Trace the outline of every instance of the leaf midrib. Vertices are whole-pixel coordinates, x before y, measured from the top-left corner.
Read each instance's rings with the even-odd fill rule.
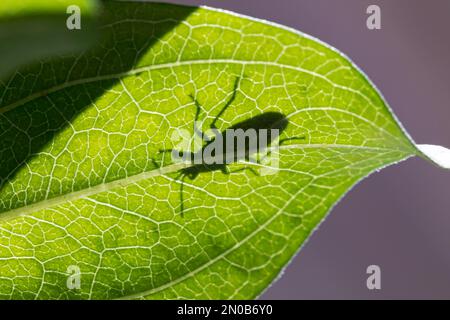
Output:
[[[31,204],[15,208],[11,210],[2,212],[0,214],[0,222],[9,220],[34,213],[47,208],[52,207],[71,201],[88,197],[102,192],[106,192],[118,187],[125,187],[143,180],[176,172],[184,168],[187,168],[195,164],[182,162],[173,164],[119,179],[104,183],[99,184],[91,187],[75,191],[51,198],[42,200]],[[388,148],[362,146],[338,144],[290,144],[276,147],[280,150],[286,149],[315,148],[325,148],[348,149],[364,150],[382,152],[400,151]]]
[[[171,165],[155,169],[156,170],[147,171],[120,179],[105,183],[103,183],[87,188],[75,191],[51,198],[42,200],[31,204],[15,208],[11,210],[0,213],[0,222],[27,215],[41,210],[46,208],[51,207],[67,202],[83,198],[111,190],[117,187],[122,187],[153,177],[177,171],[188,166],[188,163],[177,163]]]

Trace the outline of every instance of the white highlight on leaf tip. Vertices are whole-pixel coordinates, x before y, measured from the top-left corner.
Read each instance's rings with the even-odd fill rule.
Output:
[[[450,149],[440,146],[436,145],[420,144],[422,145],[417,145],[417,148],[429,159],[439,166],[446,169],[450,169]]]

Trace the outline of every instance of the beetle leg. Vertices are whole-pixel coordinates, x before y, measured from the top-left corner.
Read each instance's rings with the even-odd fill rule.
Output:
[[[230,170],[227,165],[223,165],[220,170],[222,170],[220,171],[224,174],[228,174],[226,175],[230,174]]]
[[[186,176],[187,175],[183,172],[182,172],[173,179],[176,181],[180,181],[180,188],[179,192],[180,204],[180,213],[181,217],[184,217],[184,193],[183,195],[184,187],[184,179]],[[181,180],[180,178],[181,176]]]
[[[303,137],[296,137],[286,138],[279,140],[278,145],[280,146],[285,142],[293,140],[305,140],[305,136],[301,136]]]
[[[175,149],[169,148],[171,149],[161,149],[160,148],[159,153],[165,153],[169,152],[171,153],[172,161],[174,162],[185,161],[189,161],[187,160],[193,161],[194,157],[194,153],[192,152],[186,151],[182,151]]]
[[[210,126],[212,129],[216,129],[216,123],[217,121],[231,104],[235,99],[237,92],[238,87],[239,85],[240,77],[236,77],[233,87],[233,91],[231,96],[225,104],[224,106],[216,116]]]
[[[194,133],[198,136],[204,141],[209,141],[207,136],[203,133],[202,129],[198,127],[199,120],[202,109],[200,104],[191,94],[190,96],[194,103],[196,107],[196,112],[193,127]]]

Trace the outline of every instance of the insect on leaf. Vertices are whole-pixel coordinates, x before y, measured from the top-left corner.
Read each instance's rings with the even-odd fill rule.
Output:
[[[344,56],[324,43],[291,29],[254,19],[212,9],[134,2],[106,2],[101,23],[103,37],[97,46],[79,55],[54,59],[27,68],[26,78],[20,69],[0,86],[0,298],[48,298],[99,299],[128,298],[248,299],[257,297],[276,277],[339,199],[360,180],[376,170],[416,155],[428,157],[445,166],[448,162],[448,150],[433,146],[417,148],[399,124],[379,93],[364,75]],[[277,129],[277,135],[266,136],[268,147],[256,150],[245,145],[244,152],[226,164],[207,166],[204,159],[197,165],[192,159],[229,129]],[[67,285],[73,270],[79,270],[79,288]],[[180,147],[179,137],[188,136],[188,144]],[[182,161],[174,161],[173,154],[187,157]],[[273,162],[255,154],[263,151]],[[215,132],[215,137],[203,138],[209,131]],[[224,154],[218,151],[210,155],[221,158]]]

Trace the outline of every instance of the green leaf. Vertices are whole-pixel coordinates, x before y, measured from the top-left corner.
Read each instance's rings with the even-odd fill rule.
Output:
[[[376,170],[415,155],[425,156],[426,147],[418,149],[401,128],[381,96],[364,75],[342,54],[317,40],[285,27],[212,9],[126,2],[108,2],[102,22],[103,38],[95,48],[78,56],[55,59],[17,72],[0,87],[0,298],[71,298],[75,299],[146,298],[255,298],[271,283],[340,198],[357,182]],[[219,114],[216,126],[222,130],[273,112],[284,115],[287,125],[279,139],[295,138],[279,146],[279,169],[267,175],[254,174],[266,164],[237,162],[227,165],[229,173],[207,169],[194,177],[179,177],[184,169],[194,167],[189,163],[171,163],[170,155],[159,150],[177,147],[171,136],[178,130],[187,129],[192,135],[197,103],[202,109],[203,130],[207,129]],[[81,271],[80,289],[67,288],[77,267]]]
[[[3,78],[17,67],[51,55],[65,54],[84,50],[95,41],[94,23],[99,7],[96,0],[1,0],[0,5],[0,40],[2,47],[0,54],[0,78]],[[81,30],[69,30],[66,26],[66,21],[70,16],[67,12],[67,8],[74,5],[80,9],[81,19]]]

